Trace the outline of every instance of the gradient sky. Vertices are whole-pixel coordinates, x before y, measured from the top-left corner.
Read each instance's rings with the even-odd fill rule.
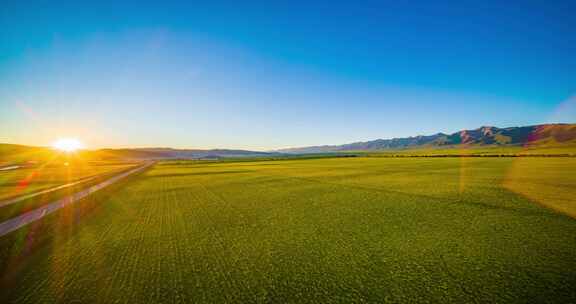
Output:
[[[576,1],[346,1],[315,1],[196,1],[177,2],[119,1],[4,1],[0,7],[0,142],[47,145],[56,138],[66,136],[80,138],[89,147],[169,146],[183,148],[237,148],[263,150],[284,147],[346,143],[355,141],[455,131],[484,125],[509,126],[576,121],[576,32]]]

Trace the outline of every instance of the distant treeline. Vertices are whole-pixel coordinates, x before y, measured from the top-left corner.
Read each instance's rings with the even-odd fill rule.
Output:
[[[359,157],[392,158],[431,158],[484,157],[496,158],[513,157],[576,157],[576,154],[565,153],[563,154],[514,154],[510,153],[506,154],[379,154],[357,153],[342,154],[338,153],[326,153],[324,154],[313,154],[285,155],[277,157],[253,157],[235,158],[205,159],[171,159],[162,161],[162,165],[195,165],[216,162],[243,162],[266,161],[277,161],[300,160],[331,158],[350,158]]]
[[[569,154],[564,154],[432,154],[428,155],[408,154],[396,154],[366,155],[372,157],[388,157],[399,158],[410,157],[408,158],[415,157],[426,157],[430,158],[441,157],[576,157],[576,154]]]

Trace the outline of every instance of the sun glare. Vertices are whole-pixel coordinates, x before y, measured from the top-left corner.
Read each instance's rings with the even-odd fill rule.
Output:
[[[83,144],[77,139],[71,138],[61,138],[52,143],[52,147],[57,150],[65,152],[74,152],[78,150],[83,148]]]

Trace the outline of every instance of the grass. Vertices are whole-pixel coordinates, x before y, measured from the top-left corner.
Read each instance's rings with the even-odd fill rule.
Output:
[[[32,303],[78,302],[123,303],[250,302],[427,302],[454,303],[574,303],[576,299],[576,220],[543,205],[552,206],[567,213],[574,211],[576,192],[576,158],[377,158],[357,157],[253,162],[184,162],[160,164],[113,192],[52,215],[44,224],[40,238],[50,240],[30,251],[36,235],[32,226],[0,240],[0,250],[5,266],[0,297],[3,302]],[[87,209],[87,203],[96,209],[80,221],[70,220],[72,213]],[[15,266],[25,252],[29,258]]]
[[[96,166],[82,167],[82,169],[68,170],[66,178],[57,183],[54,181],[59,179],[53,175],[48,175],[55,170],[51,169],[44,173],[51,177],[50,181],[52,186],[48,188],[48,192],[39,194],[31,193],[31,197],[24,197],[20,200],[6,205],[0,206],[0,222],[7,220],[39,207],[53,202],[61,198],[69,196],[75,193],[104,181],[119,173],[130,169],[137,164],[115,164],[109,163]],[[75,181],[80,180],[78,184],[73,185],[59,189],[50,190],[53,187]],[[85,177],[93,177],[86,180]],[[47,183],[41,183],[42,186]]]
[[[103,173],[122,170],[134,165],[130,163],[113,162],[87,163],[75,163],[65,167],[62,162],[58,162],[45,166],[41,166],[4,171],[0,171],[0,201],[15,197],[32,193],[79,180],[91,176],[97,175]]]
[[[445,147],[433,147],[411,148],[397,150],[361,151],[357,154],[375,157],[379,156],[383,157],[394,156],[452,156],[456,155],[473,156],[532,156],[536,155],[555,156],[563,155],[576,156],[576,144],[565,144],[561,145],[550,145],[528,146],[493,146],[471,145],[464,145]]]

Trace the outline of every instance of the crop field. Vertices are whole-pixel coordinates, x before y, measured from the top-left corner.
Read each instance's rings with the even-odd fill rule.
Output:
[[[268,303],[339,302],[444,303],[576,303],[576,220],[568,215],[576,215],[576,158],[401,158],[355,157],[342,158],[240,162],[165,162],[134,178],[110,194],[100,197],[89,215],[75,222],[69,220],[69,210],[63,210],[49,217],[54,226],[41,232],[51,238],[45,246],[39,247],[14,271],[5,271],[1,279],[0,303],[115,303],[264,302]],[[26,250],[31,229],[23,229],[0,241],[5,263],[12,263]],[[84,208],[81,202],[72,208]]]
[[[108,164],[98,166],[86,167],[80,170],[70,170],[71,172],[80,173],[87,173],[87,175],[81,178],[75,177],[75,179],[61,184],[56,184],[48,189],[26,195],[19,196],[6,200],[0,202],[0,223],[9,220],[13,219],[28,212],[53,203],[59,200],[72,197],[75,193],[84,192],[89,188],[97,185],[132,169],[139,166],[140,163]],[[3,234],[0,230],[0,235]]]
[[[103,162],[96,165],[85,163],[76,163],[65,166],[61,163],[29,168],[21,168],[13,170],[0,171],[0,201],[13,197],[27,194],[68,183],[91,176],[107,172],[111,172],[127,168],[134,164],[114,162],[107,163]]]

